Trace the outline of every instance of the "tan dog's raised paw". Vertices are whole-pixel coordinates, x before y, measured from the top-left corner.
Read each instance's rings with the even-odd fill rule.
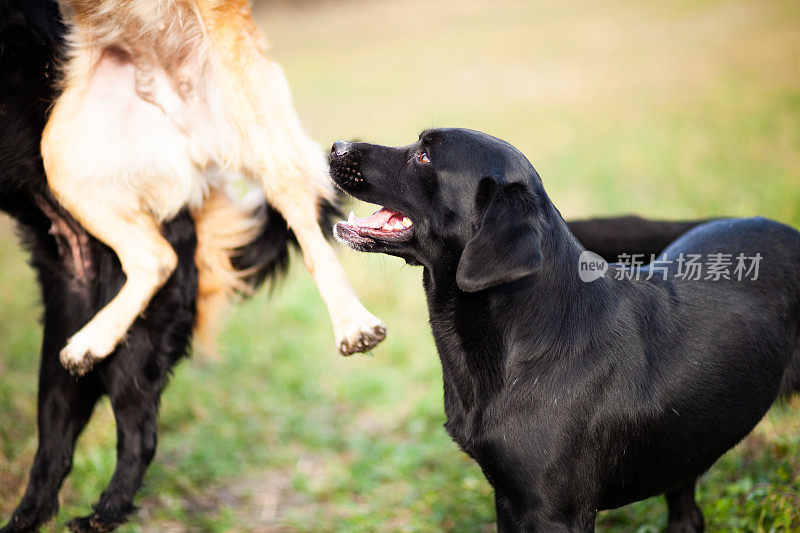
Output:
[[[360,320],[355,320],[351,319],[348,323],[342,324],[335,328],[335,334],[338,350],[341,355],[348,356],[360,352],[366,352],[376,347],[379,343],[385,339],[387,332],[386,327],[381,320],[374,316],[364,309],[362,309]]]

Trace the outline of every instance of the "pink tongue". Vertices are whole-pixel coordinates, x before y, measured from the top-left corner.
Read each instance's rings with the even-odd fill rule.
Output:
[[[356,226],[375,229],[380,229],[395,216],[401,216],[397,213],[384,208],[382,208],[368,217],[359,218],[357,217],[351,222]]]

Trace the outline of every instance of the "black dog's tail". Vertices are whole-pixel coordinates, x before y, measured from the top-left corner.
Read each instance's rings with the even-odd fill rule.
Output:
[[[690,229],[715,219],[684,221],[647,220],[636,216],[623,216],[619,217],[597,218],[567,222],[569,228],[585,248],[602,256],[607,261],[616,263],[620,254],[643,254],[645,261],[649,260],[651,254],[657,255],[673,241]]]
[[[290,246],[297,246],[297,241],[282,215],[260,195],[255,195],[256,200],[236,200],[223,189],[214,189],[201,207],[192,213],[195,222],[198,242],[195,258],[198,271],[197,314],[195,333],[205,352],[213,357],[217,356],[216,335],[220,315],[226,304],[236,297],[250,295],[258,286],[281,275],[288,267]],[[330,235],[334,217],[340,215],[337,206],[320,197],[318,210],[319,222],[326,235]]]

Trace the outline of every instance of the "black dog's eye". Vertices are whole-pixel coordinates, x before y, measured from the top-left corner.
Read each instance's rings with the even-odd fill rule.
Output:
[[[427,152],[423,151],[419,151],[416,155],[417,161],[421,164],[429,164],[430,162],[429,156],[428,156]]]

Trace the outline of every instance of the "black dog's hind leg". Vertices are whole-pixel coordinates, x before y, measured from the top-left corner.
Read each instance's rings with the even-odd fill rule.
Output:
[[[698,533],[704,531],[704,523],[701,511],[697,505],[694,498],[696,480],[666,493],[666,497],[668,508],[668,520],[667,533]]]
[[[141,485],[143,476],[155,453],[157,442],[157,415],[158,401],[163,385],[164,379],[158,379],[159,384],[141,383],[145,378],[145,373],[141,371],[127,377],[120,372],[114,373],[107,384],[111,404],[115,417],[117,432],[117,460],[115,470],[110,482],[97,503],[93,507],[93,513],[87,516],[73,519],[66,526],[74,532],[99,532],[110,531],[125,522],[129,514],[134,510],[133,499]],[[117,359],[136,358],[141,362],[143,358],[137,354],[125,353],[129,350],[122,350],[116,355]]]
[[[88,420],[101,393],[100,388],[92,377],[77,381],[63,368],[58,359],[58,353],[66,336],[53,337],[49,322],[45,327],[42,365],[40,370],[38,408],[39,444],[30,473],[28,485],[21,501],[13,513],[10,521],[0,532],[5,533],[27,531],[34,531],[58,511],[58,492],[63,480],[71,468],[75,442]]]
[[[164,226],[165,236],[180,257],[178,267],[164,286],[155,296],[145,314],[135,321],[127,337],[127,341],[119,346],[112,357],[99,364],[89,375],[98,375],[108,396],[115,418],[117,433],[117,462],[112,478],[90,515],[73,519],[66,525],[74,532],[108,532],[123,523],[134,509],[133,500],[141,485],[144,474],[156,451],[157,439],[157,416],[160,395],[167,383],[169,371],[186,352],[194,322],[197,286],[197,275],[194,263],[195,241],[194,225],[188,213],[183,212]],[[115,271],[119,277],[115,283],[106,283],[102,287],[104,301],[113,296],[123,279],[113,254],[104,254],[99,261],[113,261]]]

